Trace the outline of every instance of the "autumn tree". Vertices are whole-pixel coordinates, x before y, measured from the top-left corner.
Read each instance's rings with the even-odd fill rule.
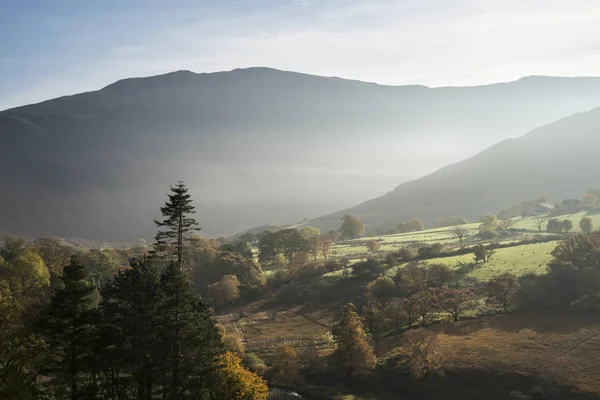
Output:
[[[319,237],[318,244],[318,248],[320,252],[324,259],[326,259],[330,256],[334,242],[329,235],[325,234],[327,235],[322,235]]]
[[[589,217],[585,217],[580,221],[579,226],[582,232],[587,233],[588,233],[592,232],[593,228],[593,223],[591,218]]]
[[[509,310],[514,300],[516,294],[519,288],[519,284],[517,278],[513,275],[509,273],[507,273],[491,278],[488,282],[486,289],[487,298],[485,304],[501,308],[505,313]]]
[[[367,296],[367,300],[362,309],[364,317],[363,319],[366,330],[371,337],[373,344],[377,347],[383,333],[384,325],[384,318],[382,305],[370,296]]]
[[[284,344],[276,350],[273,364],[271,367],[271,379],[276,385],[286,387],[291,387],[300,380],[300,365],[298,356],[296,351],[290,344]]]
[[[367,285],[367,292],[374,298],[380,300],[384,300],[392,296],[396,293],[397,289],[396,285],[392,278],[385,276],[380,276],[375,280],[371,282]]]
[[[449,314],[456,324],[463,313],[472,309],[475,307],[474,296],[473,292],[468,289],[456,289],[443,287],[445,288],[439,288],[432,291],[436,308]]]
[[[378,251],[381,247],[381,243],[379,241],[375,240],[369,240],[363,243],[365,244],[365,245],[370,252],[374,253]]]
[[[157,254],[168,258],[172,260],[176,260],[176,264],[179,269],[183,269],[184,257],[184,246],[191,234],[200,230],[196,221],[191,215],[195,213],[195,208],[192,204],[192,200],[187,187],[183,181],[179,181],[175,186],[170,188],[172,194],[168,194],[168,200],[165,205],[160,210],[163,217],[166,217],[161,221],[155,220],[156,227],[165,229],[159,231],[155,237],[154,249]]]
[[[427,324],[432,316],[438,309],[438,308],[435,296],[432,290],[424,290],[411,296],[411,300],[416,306],[416,313],[421,319],[422,324],[425,325]]]
[[[241,365],[241,358],[232,352],[227,352],[218,358],[218,368],[213,378],[211,388],[212,398],[222,400],[267,400],[269,397],[269,390],[265,381],[254,373],[248,370]]]
[[[343,308],[341,320],[332,328],[332,333],[337,346],[333,356],[335,361],[347,375],[362,375],[367,374],[375,368],[376,362],[376,358],[368,342],[366,333],[361,319],[357,313],[355,307],[351,302]]]
[[[252,248],[248,241],[241,240],[237,240],[232,242],[226,243],[221,246],[220,250],[224,252],[228,252],[236,254],[241,256],[247,259],[253,259],[254,256]]]
[[[391,298],[386,302],[384,309],[384,316],[387,320],[391,322],[397,335],[400,333],[404,325],[408,323],[408,316],[404,308],[401,298]]]
[[[208,287],[208,293],[210,297],[216,305],[222,306],[226,304],[231,303],[239,299],[240,294],[239,285],[239,281],[235,275],[228,274],[223,276],[220,281],[213,284]]]
[[[438,350],[438,336],[434,333],[421,327],[420,329],[407,331],[403,336],[402,341],[402,348],[407,358],[411,374],[415,378],[421,378],[425,376],[435,374],[439,375],[443,374],[444,359],[442,354]]]
[[[342,239],[355,239],[360,237],[364,234],[365,228],[364,223],[357,219],[349,215],[345,215],[342,219],[342,225],[339,231]]]

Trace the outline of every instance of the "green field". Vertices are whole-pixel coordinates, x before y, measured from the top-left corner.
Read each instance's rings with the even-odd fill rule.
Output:
[[[552,242],[542,243],[497,249],[489,262],[483,263],[480,262],[469,275],[479,280],[488,280],[493,276],[508,272],[517,276],[530,272],[540,274],[545,272],[547,263],[552,259],[551,253],[556,247],[559,242]],[[450,267],[457,267],[461,264],[467,264],[475,262],[472,254],[458,256],[441,258],[428,260],[428,263],[434,264],[434,263],[446,265]]]

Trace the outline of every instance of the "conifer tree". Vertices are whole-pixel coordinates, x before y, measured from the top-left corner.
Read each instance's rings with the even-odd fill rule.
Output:
[[[162,360],[163,356],[160,352],[160,341],[158,327],[159,316],[158,311],[162,296],[160,289],[160,275],[157,269],[147,262],[132,260],[130,269],[122,271],[103,288],[103,297],[101,305],[102,322],[96,340],[96,363],[97,371],[104,376],[104,390],[109,398],[123,398],[122,394],[127,392],[136,393],[136,399],[151,399],[160,391]]]
[[[195,213],[195,209],[192,203],[191,196],[188,192],[188,188],[183,181],[179,181],[176,185],[170,188],[172,194],[168,194],[169,201],[160,209],[162,214],[166,218],[162,221],[154,221],[158,228],[166,228],[158,232],[155,238],[154,253],[176,260],[177,267],[181,270],[183,266],[183,254],[185,241],[189,238],[190,234],[200,230],[195,219],[189,216]]]
[[[162,350],[165,355],[165,368],[163,377],[166,391],[164,398],[169,399],[200,399],[210,393],[209,378],[214,375],[218,367],[217,358],[223,351],[223,346],[220,333],[216,326],[216,322],[199,296],[193,294],[190,281],[185,272],[180,270],[175,263],[171,263],[162,274],[161,281],[162,302],[159,308],[159,336],[162,342]]]
[[[76,258],[72,258],[70,264],[64,268],[64,274],[62,278],[65,287],[56,291],[44,316],[41,325],[45,332],[49,350],[48,363],[49,367],[47,374],[50,378],[51,387],[56,399],[86,399],[91,397],[90,393],[91,387],[89,380],[90,376],[90,350],[94,327],[94,316],[98,294],[94,285],[88,281],[88,271]]]

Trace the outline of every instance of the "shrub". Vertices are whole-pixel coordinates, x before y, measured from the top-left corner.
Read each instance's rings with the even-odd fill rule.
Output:
[[[365,276],[377,276],[383,272],[382,264],[380,261],[373,259],[368,259],[365,261],[363,261],[353,264],[352,267],[353,274],[358,277]]]
[[[397,289],[396,285],[393,280],[389,277],[380,277],[367,285],[367,291],[374,297],[379,300],[383,300],[392,297],[396,293]]]
[[[423,259],[433,258],[438,257],[441,253],[443,249],[443,245],[439,243],[423,246],[418,249],[418,258]]]
[[[259,357],[255,354],[249,353],[243,356],[244,363],[249,370],[261,376],[264,376],[268,368],[265,362]]]
[[[237,335],[231,334],[225,334],[222,338],[226,351],[230,351],[239,355],[243,355],[245,351],[245,347],[241,340]]]
[[[480,231],[477,236],[481,239],[486,240],[493,240],[498,238],[499,237],[499,233],[495,230],[489,228],[485,228]]]
[[[586,233],[590,233],[593,229],[593,223],[591,218],[587,217],[584,218],[580,220],[579,226],[582,232]]]

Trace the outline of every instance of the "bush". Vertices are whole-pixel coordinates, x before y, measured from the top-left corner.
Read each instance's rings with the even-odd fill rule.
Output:
[[[385,300],[389,298],[394,296],[397,290],[396,284],[394,282],[390,277],[380,277],[367,285],[367,291],[374,297],[379,300]]]
[[[367,259],[366,261],[362,261],[352,265],[352,269],[354,276],[360,277],[371,276],[376,276],[382,273],[383,271],[382,263],[380,261],[373,259]]]
[[[324,265],[328,272],[332,272],[337,271],[343,268],[342,264],[339,261],[335,260],[327,260]]]
[[[259,357],[256,354],[250,353],[244,355],[243,359],[244,363],[249,370],[259,375],[264,376],[268,368],[265,362]]]
[[[493,240],[498,238],[499,237],[499,233],[495,230],[488,228],[484,229],[482,229],[478,234],[477,236],[481,239],[486,240]]]
[[[413,259],[413,254],[410,249],[409,249],[405,247],[400,249],[396,252],[393,252],[392,255],[393,255],[401,262],[405,262],[409,261]]]
[[[418,258],[421,259],[435,258],[439,256],[441,253],[443,249],[443,245],[439,243],[434,243],[436,244],[427,245],[419,248],[418,251]]]
[[[225,334],[222,338],[226,351],[230,351],[239,355],[243,355],[245,351],[245,347],[241,340],[237,335],[231,334]]]

